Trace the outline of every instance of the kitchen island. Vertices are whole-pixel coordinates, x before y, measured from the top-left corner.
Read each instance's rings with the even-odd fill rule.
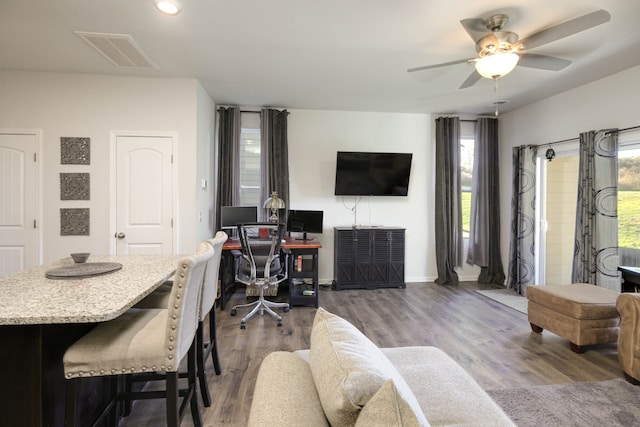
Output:
[[[69,257],[50,264],[33,268],[0,278],[0,341],[2,345],[0,352],[1,379],[0,392],[0,411],[3,415],[3,424],[13,426],[62,426],[64,422],[65,381],[63,371],[62,358],[67,348],[97,323],[116,318],[152,292],[173,274],[180,256],[176,255],[134,255],[130,256],[90,256],[88,263],[117,263],[122,267],[106,274],[77,278],[53,279],[47,277],[47,273],[55,269],[73,267],[74,261]],[[83,412],[79,418],[93,418],[92,407],[103,398],[104,390],[102,378],[98,377],[93,381],[87,381],[83,391]]]

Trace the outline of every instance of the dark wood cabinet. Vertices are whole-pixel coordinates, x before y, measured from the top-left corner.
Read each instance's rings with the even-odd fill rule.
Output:
[[[334,284],[336,290],[359,288],[372,289],[382,287],[405,287],[404,274],[405,246],[405,229],[392,227],[335,227],[334,232],[334,269],[335,279]]]

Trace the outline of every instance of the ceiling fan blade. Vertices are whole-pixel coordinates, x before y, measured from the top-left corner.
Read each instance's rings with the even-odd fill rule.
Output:
[[[467,88],[472,86],[479,81],[482,77],[475,69],[463,83],[460,87],[460,89],[462,89]]]
[[[460,21],[461,24],[472,39],[476,44],[480,39],[486,35],[488,31],[484,20],[480,18],[468,18]]]
[[[572,61],[560,58],[544,55],[528,53],[520,54],[520,58],[518,62],[518,65],[526,67],[554,71],[559,71],[570,65]]]
[[[544,45],[594,27],[609,21],[611,17],[608,11],[603,10],[599,10],[563,23],[544,29],[525,38],[518,43],[518,47],[523,47],[528,50],[534,48]]]
[[[465,63],[470,61],[474,59],[472,58],[470,59],[463,59],[449,62],[431,65],[412,68],[408,69],[407,72],[412,72],[419,71],[447,66],[461,63]]]

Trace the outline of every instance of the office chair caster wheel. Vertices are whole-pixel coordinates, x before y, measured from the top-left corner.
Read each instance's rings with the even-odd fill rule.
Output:
[[[280,327],[284,324],[283,323],[282,320],[277,320],[277,326]]]
[[[288,312],[289,312],[290,308],[291,307],[284,307],[283,310],[285,313]]]
[[[232,309],[230,313],[232,315],[230,316],[235,316],[237,315],[237,311],[236,309]]]
[[[240,327],[240,329],[246,329],[246,322],[241,322]]]

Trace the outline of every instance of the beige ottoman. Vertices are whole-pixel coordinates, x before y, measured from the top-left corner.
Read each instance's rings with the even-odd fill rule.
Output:
[[[620,293],[608,289],[588,284],[529,286],[527,290],[528,306],[528,319],[534,332],[539,333],[546,329],[568,340],[573,351],[577,353],[585,352],[583,346],[604,343],[616,342],[618,337],[620,320],[616,305],[616,300]]]

